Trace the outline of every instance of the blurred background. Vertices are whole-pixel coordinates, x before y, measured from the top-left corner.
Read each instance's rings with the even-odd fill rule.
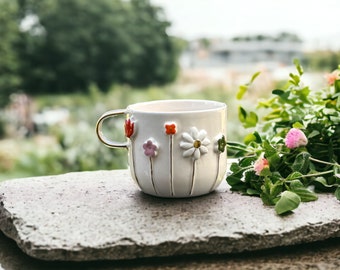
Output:
[[[273,89],[285,83],[290,72],[294,72],[293,59],[298,58],[305,69],[304,82],[314,88],[327,84],[324,75],[335,69],[340,63],[340,29],[338,25],[338,12],[340,8],[340,1],[334,0],[297,1],[293,0],[241,0],[235,1],[205,0],[0,0],[0,180],[32,176],[56,174],[74,171],[127,168],[127,151],[106,148],[98,140],[94,130],[96,121],[101,114],[110,109],[125,108],[128,104],[148,100],[182,98],[214,99],[228,104],[228,140],[242,141],[245,132],[237,121],[237,108],[240,103],[235,97],[239,85],[247,83],[254,72],[261,71],[242,106],[254,107],[258,99],[269,95]],[[114,139],[123,140],[123,119],[119,123],[108,122],[108,130]],[[113,127],[122,132],[112,132]]]

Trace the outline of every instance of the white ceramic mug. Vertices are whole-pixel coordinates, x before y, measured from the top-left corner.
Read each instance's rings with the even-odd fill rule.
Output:
[[[104,113],[99,119],[96,126],[96,132],[101,142],[110,147],[117,148],[127,148],[129,153],[129,164],[132,177],[143,192],[156,196],[182,198],[202,195],[213,191],[221,182],[225,175],[227,163],[226,148],[226,104],[219,102],[207,100],[163,100],[137,103],[129,106],[125,109],[114,110]],[[122,114],[126,116],[125,129],[126,142],[118,142],[110,140],[103,132],[102,127],[104,120]]]

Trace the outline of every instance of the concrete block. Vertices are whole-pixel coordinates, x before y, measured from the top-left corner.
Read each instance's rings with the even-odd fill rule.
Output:
[[[331,194],[320,194],[318,201],[301,204],[294,214],[281,217],[276,215],[272,207],[264,206],[259,198],[244,196],[230,191],[225,180],[215,192],[204,196],[187,199],[163,199],[144,194],[136,187],[127,170],[109,171],[80,172],[61,175],[28,178],[5,181],[0,186],[0,229],[9,237],[15,240],[19,247],[27,254],[38,259],[54,261],[58,260],[70,261],[114,260],[153,257],[159,257],[190,254],[211,254],[234,253],[317,241],[340,236],[340,202]]]

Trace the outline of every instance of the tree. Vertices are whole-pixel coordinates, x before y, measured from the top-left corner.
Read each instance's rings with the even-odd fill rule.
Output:
[[[148,0],[115,1],[107,0],[92,1],[88,0],[44,0],[20,0],[20,6],[25,19],[29,16],[36,16],[36,22],[29,30],[24,33],[21,45],[21,58],[23,62],[21,66],[21,75],[23,79],[23,88],[30,92],[58,92],[85,91],[91,83],[96,83],[101,89],[106,90],[114,83],[125,83],[137,86],[145,86],[151,84],[162,84],[170,82],[175,79],[177,72],[177,61],[178,51],[172,39],[167,35],[166,31],[169,24],[164,18],[160,8],[152,6]]]
[[[7,101],[9,94],[13,91],[18,90],[20,83],[20,78],[18,72],[19,65],[19,61],[17,52],[16,48],[19,37],[18,10],[17,2],[13,1],[0,0],[0,106],[3,106]]]

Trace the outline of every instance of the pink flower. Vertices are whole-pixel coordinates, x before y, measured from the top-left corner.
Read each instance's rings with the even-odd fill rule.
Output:
[[[155,157],[157,154],[158,147],[156,143],[151,139],[148,140],[143,144],[144,154],[149,157]]]
[[[262,157],[261,157],[254,163],[254,167],[255,173],[256,175],[260,176],[260,175],[263,170],[263,169],[268,168],[269,168],[269,163],[267,159]]]
[[[327,80],[328,85],[332,85],[336,82],[335,81],[340,79],[339,72],[340,74],[339,70],[336,70],[331,73],[325,75],[325,76]]]
[[[286,136],[285,141],[285,145],[289,148],[291,149],[307,145],[308,141],[308,140],[304,133],[300,130],[296,128],[291,128],[293,129],[290,129]]]

